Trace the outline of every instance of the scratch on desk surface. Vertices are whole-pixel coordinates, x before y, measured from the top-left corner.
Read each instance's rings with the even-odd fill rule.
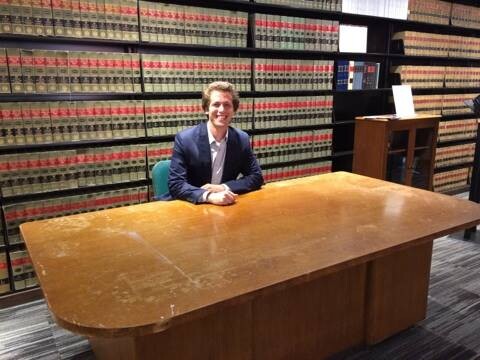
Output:
[[[171,261],[168,257],[161,253],[158,249],[154,247],[137,233],[132,231],[128,231],[127,234],[130,238],[142,244],[146,247],[161,261],[166,263],[171,266],[177,271],[184,277],[197,287],[200,287],[200,283],[192,278],[187,274],[179,267]]]

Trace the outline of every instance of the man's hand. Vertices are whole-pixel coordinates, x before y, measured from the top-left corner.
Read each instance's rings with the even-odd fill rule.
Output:
[[[229,205],[235,203],[236,199],[238,195],[228,190],[222,190],[224,191],[216,192],[212,192],[208,195],[207,200],[207,202],[212,204],[219,205]]]
[[[222,192],[226,190],[226,189],[223,185],[219,184],[210,184],[208,183],[204,185],[201,188],[211,192],[212,193]]]

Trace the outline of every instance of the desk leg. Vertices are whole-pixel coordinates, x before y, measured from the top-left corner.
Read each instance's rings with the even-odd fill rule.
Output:
[[[204,317],[191,320],[182,324],[173,325],[168,329],[158,333],[142,336],[127,338],[91,338],[90,343],[98,360],[171,360],[220,359],[239,360],[252,359],[251,346],[251,301],[220,308],[213,313]]]
[[[366,344],[372,344],[377,343],[396,333],[405,329],[424,319],[426,314],[433,240],[425,243],[404,249],[374,260],[368,264],[367,277]]]
[[[354,266],[275,292],[258,297],[254,300],[253,313],[253,337],[254,359],[261,360],[294,359],[311,360],[322,359],[349,348],[364,343],[364,324],[366,264]]]

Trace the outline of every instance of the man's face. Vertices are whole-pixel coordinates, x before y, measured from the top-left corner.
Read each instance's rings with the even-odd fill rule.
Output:
[[[213,90],[210,95],[210,102],[208,110],[208,117],[213,126],[220,129],[227,128],[231,122],[234,114],[234,110],[232,100],[232,95],[228,92]]]

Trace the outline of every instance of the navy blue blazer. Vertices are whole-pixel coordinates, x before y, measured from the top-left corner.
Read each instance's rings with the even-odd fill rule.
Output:
[[[176,135],[169,173],[169,190],[171,198],[186,200],[193,203],[197,203],[205,190],[199,187],[211,182],[212,170],[210,145],[208,139],[207,123],[204,122],[196,126],[182,131]],[[240,194],[259,189],[264,182],[260,167],[251,148],[248,134],[241,130],[229,127],[222,183],[226,184],[234,193]]]

